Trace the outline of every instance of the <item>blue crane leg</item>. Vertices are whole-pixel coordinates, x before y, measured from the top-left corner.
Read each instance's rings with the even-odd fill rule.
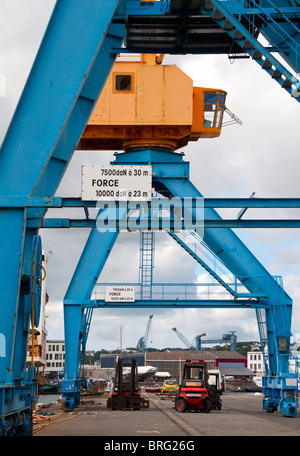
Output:
[[[222,261],[231,272],[242,280],[246,288],[253,293],[265,291],[265,277],[273,279],[269,273],[233,231],[229,228],[207,229],[204,230],[204,240],[207,244]],[[203,197],[196,187],[187,179],[161,179],[168,190],[176,197],[182,198],[186,197],[203,198]],[[218,213],[212,208],[204,208],[204,219],[217,220],[222,219]],[[291,301],[290,297],[286,294],[286,298]]]
[[[71,410],[76,406],[79,405],[80,399],[80,392],[81,382],[79,378],[79,366],[80,346],[83,330],[83,308],[79,301],[79,304],[67,305],[69,306],[64,305],[64,316],[65,338],[65,376],[62,382],[61,391],[63,399],[63,403],[66,411]]]
[[[228,228],[216,229],[204,229],[204,240],[211,249],[223,262],[228,269],[242,281],[245,286],[250,292],[255,293],[259,292],[262,293],[266,291],[266,280],[270,280],[274,282],[273,278],[265,268],[232,230]],[[187,197],[201,198],[203,197],[194,185],[187,179],[183,180],[179,179],[162,179],[163,183],[173,196],[184,198]],[[204,208],[204,219],[216,220],[221,219],[220,215],[212,208]],[[291,298],[283,291],[287,302],[292,302]]]
[[[270,371],[266,380],[264,408],[274,411],[280,403],[282,413],[293,416],[297,413],[297,405],[293,395],[295,395],[295,389],[287,387],[286,379],[289,375],[288,360],[290,336],[291,332],[292,300],[278,283],[274,279],[231,229],[204,229],[204,240],[214,253],[219,256],[227,268],[241,280],[250,292],[267,291],[269,305],[266,309],[266,328],[267,334],[269,367]],[[173,196],[182,198],[187,197],[203,197],[200,193],[191,183],[188,179],[160,179]],[[212,220],[221,218],[213,208],[205,208],[204,217]],[[281,335],[285,337],[286,347],[278,351],[278,344]],[[278,302],[276,296],[280,297]]]
[[[27,195],[31,194],[43,172],[43,168],[51,157],[65,128],[92,69],[100,49],[104,42],[112,19],[119,2],[115,0],[109,0],[102,2],[91,0],[88,7],[80,0],[65,0],[57,2],[24,90],[1,149],[0,164],[0,178],[2,194],[9,194]],[[104,67],[105,77],[99,75],[98,96],[101,91],[100,81],[106,78],[108,69]],[[26,159],[27,166],[19,166]],[[77,131],[79,141],[82,131]]]
[[[27,195],[52,196],[58,185],[109,73],[115,57],[110,48],[122,43],[124,36],[122,27],[112,24],[112,19],[120,2],[116,0],[108,0],[104,2],[93,0],[89,1],[89,8],[80,0],[59,0],[56,4],[38,53],[11,123],[1,148],[0,159],[0,195]],[[1,209],[0,222],[1,249],[0,270],[2,289],[2,302],[0,312],[0,329],[1,353],[5,352],[5,356],[0,355],[0,381],[3,386],[14,384],[14,368],[17,376],[22,375],[24,368],[24,349],[28,332],[28,296],[19,296],[22,273],[30,273],[28,268],[32,260],[32,256],[29,246],[36,231],[26,229],[26,218],[39,217],[42,210]],[[0,412],[2,418],[6,412],[5,407],[1,407]],[[21,314],[25,311],[24,320]]]
[[[13,369],[14,355],[16,321],[18,312],[18,298],[20,286],[23,244],[25,229],[24,210],[8,210],[2,211],[0,218],[1,246],[0,272],[1,282],[0,328],[1,343],[0,352],[0,385],[8,383],[11,384],[13,379]],[[13,225],[14,229],[10,229]]]
[[[77,145],[82,133],[93,110],[95,104],[110,72],[116,57],[110,49],[120,46],[124,38],[124,32],[123,27],[117,24],[111,24],[108,29],[105,39],[100,49],[97,53],[94,60],[93,65],[80,92],[76,102],[66,122],[62,133],[57,143],[49,161],[33,191],[32,195],[53,195],[61,179]]]
[[[116,230],[101,232],[96,228],[93,228],[89,236],[65,296],[64,303],[65,351],[66,349],[65,370],[65,379],[62,383],[62,393],[65,410],[72,410],[79,402],[79,392],[81,384],[79,377],[79,361],[82,338],[85,330],[83,323],[84,302],[89,299],[94,288],[96,282],[103,268],[117,238],[118,234]],[[69,299],[72,303],[68,303]],[[74,305],[75,302],[79,303]]]
[[[24,382],[25,376],[25,365],[28,352],[28,337],[30,329],[30,321],[32,310],[32,293],[26,294],[20,293],[18,309],[15,320],[14,349],[13,373],[15,378],[22,379]],[[26,229],[24,239],[22,273],[22,277],[32,275],[32,253],[33,239],[36,234],[36,230],[30,230]]]
[[[65,296],[65,300],[74,299],[85,301],[89,299],[94,288],[96,282],[105,264],[111,250],[118,236],[118,231],[115,230],[103,232],[99,232],[97,228],[93,228],[88,238],[81,256]]]

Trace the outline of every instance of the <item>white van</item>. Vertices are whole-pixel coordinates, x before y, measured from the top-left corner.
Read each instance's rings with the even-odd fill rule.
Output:
[[[217,387],[219,394],[223,394],[221,393],[225,391],[225,378],[221,373],[219,369],[209,369],[208,372],[209,377],[208,379],[208,383],[211,385],[215,385],[217,381]]]

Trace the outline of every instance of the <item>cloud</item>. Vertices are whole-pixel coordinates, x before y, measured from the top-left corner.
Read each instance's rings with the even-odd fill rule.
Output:
[[[6,98],[0,98],[0,109],[1,113],[0,128],[0,143],[2,142],[14,111],[25,84],[42,39],[56,0],[2,0],[1,5],[0,28],[0,53],[1,57],[0,66],[0,73],[5,76],[6,86]]]

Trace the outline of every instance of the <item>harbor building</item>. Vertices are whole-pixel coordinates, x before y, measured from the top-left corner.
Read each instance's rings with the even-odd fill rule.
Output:
[[[65,340],[47,340],[46,347],[46,363],[45,374],[52,376],[56,376],[64,368],[65,356]]]

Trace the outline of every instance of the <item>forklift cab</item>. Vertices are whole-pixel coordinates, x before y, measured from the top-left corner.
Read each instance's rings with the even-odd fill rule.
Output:
[[[186,387],[198,387],[203,388],[207,387],[208,381],[208,377],[205,363],[194,362],[185,362],[182,378],[181,386]]]
[[[207,372],[206,363],[197,361],[192,362],[188,361],[184,363],[181,383],[178,396],[175,400],[175,410],[182,413],[188,410],[191,410],[209,413],[211,409],[211,403],[209,395],[208,375]]]
[[[221,410],[222,406],[222,401],[220,397],[222,393],[222,391],[220,381],[220,376],[218,372],[210,372],[209,375],[208,386],[208,390],[212,409]]]

